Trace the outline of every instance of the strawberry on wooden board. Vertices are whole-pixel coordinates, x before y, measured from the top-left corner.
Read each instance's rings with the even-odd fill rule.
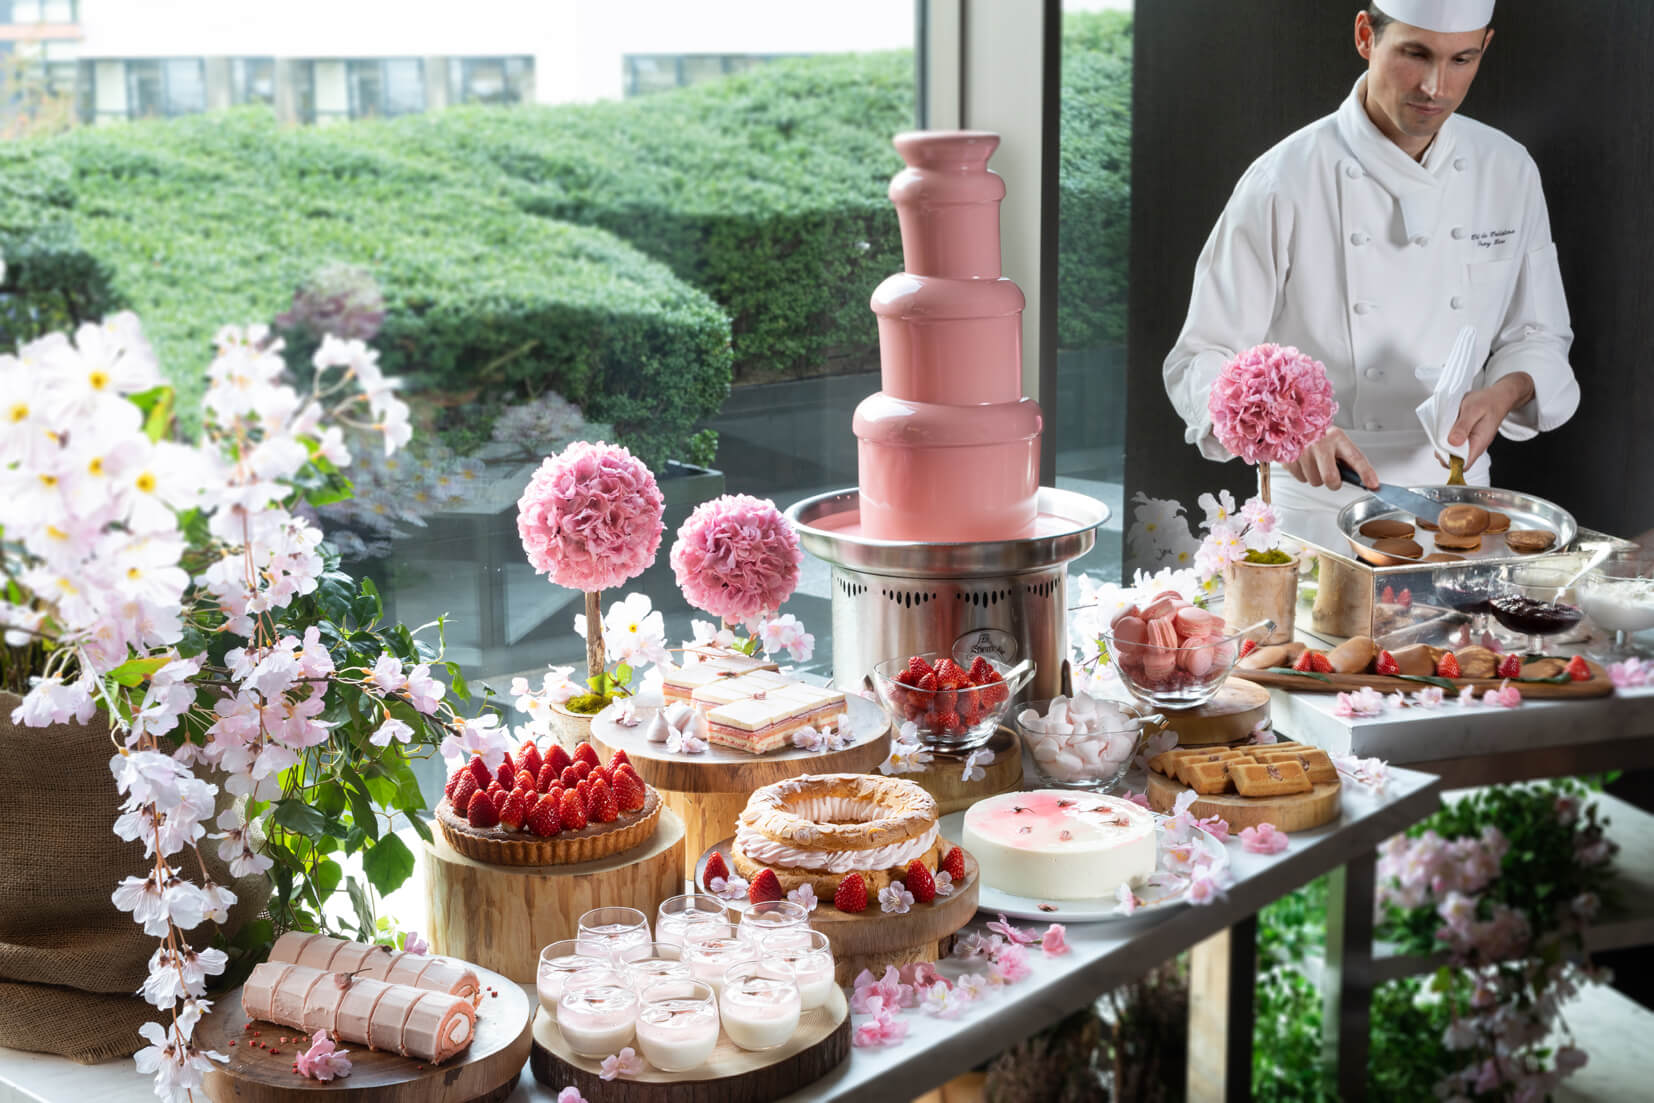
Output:
[[[854,914],[865,911],[868,905],[868,896],[864,880],[859,873],[852,872],[843,879],[835,893],[834,904],[840,911]]]
[[[1332,674],[1333,670],[1329,657],[1325,653],[1318,651],[1305,652],[1310,656],[1310,668],[1312,672],[1320,674]]]
[[[748,890],[749,900],[753,903],[784,899],[784,894],[774,870],[765,867],[751,883]]]
[[[966,876],[964,857],[964,853],[961,847],[955,845],[947,853],[941,862],[941,868],[950,875],[956,885],[962,883]]]
[[[1292,668],[1297,671],[1309,673],[1313,671],[1313,656],[1315,652],[1306,649],[1293,661]]]
[[[1570,658],[1565,669],[1571,680],[1576,681],[1587,681],[1592,677],[1592,673],[1583,656],[1576,654]]]
[[[1258,646],[1257,641],[1249,638],[1243,641],[1238,652],[1238,658],[1244,658],[1252,652],[1256,650]]]
[[[1514,653],[1510,653],[1501,657],[1496,669],[1496,677],[1503,679],[1515,679],[1520,678],[1522,665],[1521,655]]]
[[[715,850],[708,859],[703,870],[703,883],[709,887],[713,880],[719,878],[727,880],[729,875],[729,871],[723,855]]]
[[[1375,661],[1375,673],[1384,676],[1399,676],[1399,665],[1393,654],[1387,650],[1380,650]]]
[[[1462,678],[1462,673],[1460,665],[1455,655],[1451,652],[1446,652],[1438,662],[1436,672],[1438,676],[1451,679]]]
[[[904,884],[917,903],[929,903],[935,899],[936,893],[934,878],[929,868],[925,866],[922,860],[916,859],[910,863],[904,879]]]

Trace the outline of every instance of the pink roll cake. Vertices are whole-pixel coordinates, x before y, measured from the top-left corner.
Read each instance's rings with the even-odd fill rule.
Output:
[[[254,968],[242,990],[242,1008],[249,1017],[311,1033],[321,1029],[342,1040],[436,1064],[447,1060],[467,1049],[475,1035],[476,1011],[467,997],[329,972],[291,963],[266,962]]]
[[[405,985],[471,998],[476,997],[480,987],[476,972],[467,964],[447,959],[392,950],[384,946],[349,941],[325,935],[290,931],[278,938],[269,957],[270,962],[296,964],[325,972],[352,974],[358,978]]]

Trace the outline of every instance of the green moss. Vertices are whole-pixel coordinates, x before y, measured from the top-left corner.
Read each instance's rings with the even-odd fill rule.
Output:
[[[1267,565],[1283,565],[1293,562],[1293,557],[1279,549],[1272,549],[1265,551],[1253,550],[1245,552],[1244,561],[1249,563]]]

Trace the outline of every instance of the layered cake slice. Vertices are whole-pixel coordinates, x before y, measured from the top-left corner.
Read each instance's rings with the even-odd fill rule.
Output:
[[[732,678],[713,680],[695,689],[690,695],[690,703],[703,712],[785,688],[797,683],[777,672],[760,670],[748,672]]]
[[[706,714],[709,742],[759,754],[787,745],[794,733],[806,727],[836,727],[846,714],[846,698],[842,692],[794,683],[788,683],[773,689],[769,689],[710,708]]]

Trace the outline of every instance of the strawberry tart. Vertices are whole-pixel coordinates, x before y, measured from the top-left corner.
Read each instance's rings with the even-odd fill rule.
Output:
[[[623,752],[617,750],[605,766],[589,743],[581,743],[572,756],[558,744],[542,754],[534,742],[526,742],[514,756],[507,753],[500,767],[491,774],[479,755],[451,774],[435,819],[446,840],[458,853],[485,863],[522,866],[582,863],[597,860],[638,846],[653,836],[662,808],[659,794],[643,782]]]
[[[1104,795],[1060,790],[1037,790],[997,795],[975,803],[966,811],[962,832],[964,844],[977,859],[984,883],[1003,892],[1036,900],[1111,898],[1121,884],[1133,882],[1154,872],[1158,858],[1153,814],[1131,802]]]
[[[854,874],[867,895],[874,896],[893,881],[909,882],[917,865],[929,876],[942,865],[950,847],[940,838],[936,800],[923,789],[906,779],[860,774],[804,775],[774,783],[754,792],[738,821],[732,852],[736,872],[755,886],[773,884],[786,893],[809,883],[818,900],[836,899],[842,884]]]

